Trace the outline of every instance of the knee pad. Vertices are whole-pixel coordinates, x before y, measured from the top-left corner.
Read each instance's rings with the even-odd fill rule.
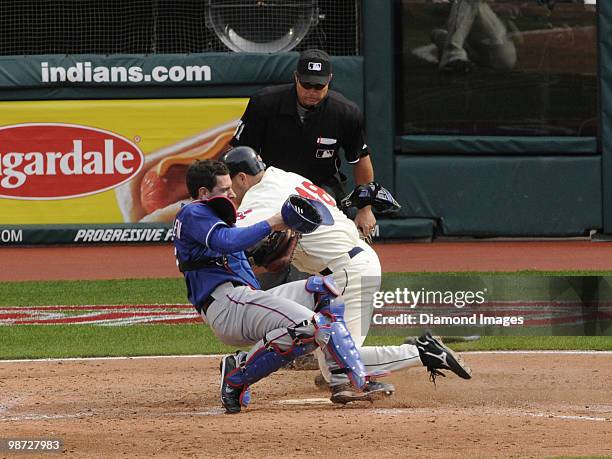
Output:
[[[307,279],[305,287],[307,291],[315,295],[315,311],[319,311],[322,307],[331,302],[331,300],[340,296],[340,292],[332,276],[312,276]]]

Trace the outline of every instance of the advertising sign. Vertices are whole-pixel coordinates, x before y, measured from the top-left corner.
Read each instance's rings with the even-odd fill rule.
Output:
[[[131,224],[167,224],[172,220],[177,202],[188,199],[184,178],[186,169],[193,159],[216,158],[227,145],[249,99],[157,99],[153,100],[116,100],[1,102],[0,119],[0,224],[4,231],[13,231],[21,225],[91,225],[110,224],[125,227]]]

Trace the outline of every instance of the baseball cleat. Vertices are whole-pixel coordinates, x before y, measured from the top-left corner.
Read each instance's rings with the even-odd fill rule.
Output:
[[[359,401],[367,401],[371,402],[391,395],[395,392],[395,388],[392,384],[377,382],[379,381],[368,381],[363,390],[357,390],[349,383],[347,383],[331,387],[332,393],[330,399],[333,403],[342,404]]]
[[[472,342],[477,341],[481,339],[481,335],[470,335],[468,336],[444,336],[443,339],[444,343],[448,344],[451,343],[455,343]],[[404,339],[403,344],[409,344],[416,345],[417,336],[409,336]]]
[[[463,60],[457,59],[449,62],[440,68],[440,73],[448,75],[465,75],[471,73],[475,70],[475,64],[468,60]]]
[[[223,358],[220,364],[221,382],[221,386],[220,390],[221,396],[221,402],[225,409],[227,414],[235,414],[241,412],[241,406],[247,406],[250,400],[250,390],[248,386],[234,387],[227,382],[228,375],[237,370],[236,356],[230,355]]]
[[[421,361],[430,373],[430,379],[435,383],[436,376],[441,376],[445,377],[445,373],[438,371],[442,369],[452,371],[460,377],[464,379],[470,379],[472,371],[463,361],[463,360],[450,349],[442,343],[439,337],[433,337],[428,331],[425,334],[414,340],[414,344],[418,348]]]

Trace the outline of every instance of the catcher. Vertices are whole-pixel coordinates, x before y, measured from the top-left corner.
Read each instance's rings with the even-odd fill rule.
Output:
[[[178,266],[185,278],[189,300],[223,343],[235,346],[252,346],[249,352],[240,352],[224,357],[221,362],[221,401],[227,413],[238,413],[250,400],[250,386],[300,356],[321,347],[327,365],[332,371],[331,387],[343,387],[350,383],[354,390],[375,397],[393,389],[388,385],[370,381],[343,319],[344,306],[339,291],[330,277],[313,276],[306,280],[283,285],[270,291],[261,291],[243,250],[276,231],[291,229],[298,233],[311,233],[321,225],[331,225],[334,219],[323,204],[296,196],[287,199],[274,214],[252,225],[242,228],[235,227],[236,211],[231,199],[235,197],[227,167],[219,161],[204,160],[195,162],[187,169],[186,184],[193,201],[183,206],[176,216],[173,229],[175,250]],[[336,401],[343,401],[339,394]]]
[[[345,321],[366,367],[378,374],[423,364],[434,377],[441,374],[439,369],[447,369],[468,380],[472,371],[451,350],[429,334],[422,335],[415,343],[398,346],[363,346],[369,328],[373,305],[372,299],[375,292],[380,289],[381,269],[379,260],[373,249],[359,237],[357,228],[336,205],[334,199],[323,190],[300,175],[272,167],[267,168],[253,149],[244,146],[233,148],[220,158],[229,168],[236,203],[239,207],[237,226],[246,227],[259,220],[270,217],[288,196],[296,194],[316,200],[330,212],[334,221],[333,225],[319,227],[313,231],[299,237],[276,233],[249,251],[251,261],[270,270],[283,270],[290,261],[301,271],[332,277],[341,290],[345,305]],[[359,185],[342,203],[342,207],[371,205],[378,211],[391,211],[399,209],[399,205],[387,190],[377,184]],[[342,391],[342,399],[351,401],[368,400],[369,394],[357,391],[347,386],[343,387],[332,386],[332,401],[338,398],[333,396]],[[333,375],[328,371],[323,356],[319,354],[319,364],[325,379],[333,386]]]

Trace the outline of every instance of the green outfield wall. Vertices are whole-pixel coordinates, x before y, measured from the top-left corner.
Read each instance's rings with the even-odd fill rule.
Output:
[[[598,6],[600,15],[599,30],[599,78],[601,95],[600,102],[600,120],[601,134],[600,145],[602,156],[602,190],[603,200],[602,204],[603,224],[603,232],[607,234],[612,233],[612,39],[612,2],[599,2]]]

